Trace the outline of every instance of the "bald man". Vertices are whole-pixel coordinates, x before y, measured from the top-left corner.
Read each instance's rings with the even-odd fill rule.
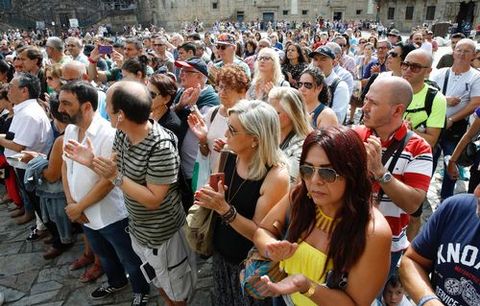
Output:
[[[393,237],[391,251],[391,261],[390,276],[394,272],[403,250],[407,248],[409,243],[406,236],[406,228],[408,224],[409,214],[414,212],[418,209],[425,198],[429,187],[432,170],[432,155],[430,146],[423,138],[410,131],[407,124],[403,119],[405,111],[412,100],[413,93],[411,85],[403,78],[390,76],[375,81],[370,88],[365,98],[364,110],[364,126],[358,126],[356,130],[364,142],[367,152],[369,170],[374,181],[374,191],[376,195],[377,206],[387,219],[392,230]]]
[[[118,129],[113,144],[113,152],[117,157],[111,159],[99,157],[85,164],[92,164],[95,172],[111,182],[123,192],[125,205],[129,213],[130,219],[128,229],[134,250],[143,263],[142,267],[145,277],[157,287],[165,301],[169,305],[186,305],[186,301],[192,294],[196,279],[196,271],[195,256],[187,244],[182,227],[185,222],[185,216],[177,184],[180,162],[176,135],[162,127],[155,121],[149,121],[152,99],[146,86],[138,82],[128,81],[120,81],[107,90],[107,110],[111,119],[111,124]],[[149,296],[142,294],[141,299],[146,303]]]
[[[89,81],[88,77],[87,70],[86,66],[81,62],[77,61],[72,61],[62,66],[62,80],[67,83],[75,81]],[[98,97],[98,106],[96,111],[105,119],[109,120],[109,118],[106,109],[106,94],[100,89],[96,88]]]

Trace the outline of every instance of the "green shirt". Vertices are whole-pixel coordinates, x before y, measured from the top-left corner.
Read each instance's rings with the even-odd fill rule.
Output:
[[[422,108],[425,106],[425,102],[428,89],[429,85],[425,84],[421,91],[413,95],[412,101],[408,107],[405,115],[405,119],[411,121],[413,127],[415,127],[426,120],[426,127],[435,128],[443,128],[445,123],[446,113],[446,99],[444,95],[439,91],[437,93],[433,101],[431,112],[429,117],[425,110],[417,112],[412,113],[408,113],[408,110],[412,110]]]

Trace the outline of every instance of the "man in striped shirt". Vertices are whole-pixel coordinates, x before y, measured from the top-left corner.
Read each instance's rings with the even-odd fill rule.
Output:
[[[185,222],[185,216],[177,183],[180,163],[176,136],[171,132],[163,128],[156,121],[149,121],[152,100],[148,88],[138,82],[128,81],[120,81],[110,88],[107,93],[107,109],[112,125],[118,127],[113,146],[114,158],[95,157],[92,162],[95,171],[109,180],[123,191],[125,202],[129,215],[129,231],[133,248],[143,262],[141,268],[146,279],[157,287],[168,305],[185,305],[193,290],[196,279],[196,270],[195,257],[187,243],[182,228]]]
[[[417,210],[425,198],[429,186],[432,169],[432,157],[431,148],[425,140],[416,134],[408,131],[407,125],[403,120],[404,113],[412,99],[413,93],[411,86],[407,81],[399,77],[391,77],[379,78],[373,83],[365,98],[364,111],[364,126],[359,126],[356,130],[365,143],[368,157],[368,166],[374,181],[374,190],[377,194],[377,206],[384,215],[389,223],[392,230],[393,238],[391,252],[391,274],[395,269],[402,252],[409,244],[406,235],[406,229],[409,219],[409,214]],[[382,162],[382,157],[385,153],[389,156],[386,162]],[[390,165],[395,158],[395,164]]]

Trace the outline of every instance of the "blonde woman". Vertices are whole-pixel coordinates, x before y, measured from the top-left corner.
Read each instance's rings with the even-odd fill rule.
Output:
[[[285,80],[281,70],[280,60],[277,52],[271,48],[262,48],[258,53],[254,66],[254,74],[251,86],[250,87],[247,92],[247,99],[267,101],[269,91],[275,86],[283,86],[290,87],[289,83]]]
[[[285,161],[284,155],[279,146],[280,134],[280,125],[277,113],[273,107],[262,101],[252,101],[242,100],[228,110],[228,116],[226,137],[228,146],[234,153],[227,156],[224,171],[224,181],[220,181],[217,186],[218,192],[208,186],[201,189],[195,193],[195,204],[212,209],[220,216],[215,223],[213,240],[214,250],[212,268],[214,284],[213,305],[268,305],[269,301],[257,301],[243,295],[240,286],[239,274],[242,262],[253,245],[252,240],[258,225],[270,210],[289,190],[289,177]]]
[[[279,117],[280,125],[280,147],[285,154],[287,158],[291,183],[296,183],[299,172],[299,162],[302,150],[302,146],[305,138],[312,130],[308,122],[310,120],[301,96],[297,89],[285,87],[275,87],[269,92],[268,101],[276,110]]]

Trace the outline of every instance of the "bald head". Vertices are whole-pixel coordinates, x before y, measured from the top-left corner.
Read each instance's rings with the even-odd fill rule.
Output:
[[[432,54],[423,49],[415,49],[407,54],[405,61],[409,61],[408,59],[414,58],[418,60],[417,62],[421,64],[426,67],[431,67],[433,63],[433,58]]]
[[[147,88],[144,84],[134,81],[119,81],[112,86],[107,92],[107,103],[111,103],[113,114],[123,113],[123,117],[137,124],[143,124],[147,122],[151,111],[152,100],[149,92]]]
[[[63,65],[62,70],[62,76],[66,81],[83,80],[88,80],[88,77],[86,67],[84,64],[78,61],[72,61]]]
[[[459,40],[455,48],[457,48],[461,47],[471,49],[473,51],[475,51],[476,47],[476,45],[474,41],[470,39],[466,38]]]
[[[388,76],[390,77],[377,78],[371,86],[370,90],[380,90],[387,93],[385,97],[388,103],[392,105],[401,104],[405,105],[405,110],[412,100],[413,96],[413,91],[411,86],[408,81],[400,77],[394,76]]]

